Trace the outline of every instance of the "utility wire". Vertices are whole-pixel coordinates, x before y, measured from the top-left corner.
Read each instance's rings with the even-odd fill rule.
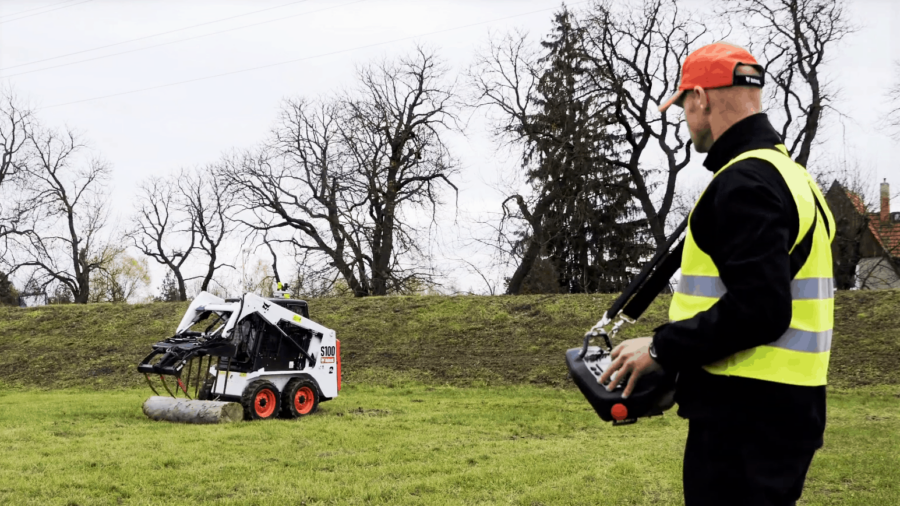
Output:
[[[85,0],[73,4],[65,5],[43,11],[30,14],[24,16],[18,17],[11,19],[0,21],[0,24],[11,22],[42,14],[66,8],[72,7],[86,3],[93,0]]]
[[[350,52],[357,50],[380,46],[427,36],[454,31],[543,12],[557,9],[558,5],[550,8],[546,8],[475,23],[389,40],[346,49],[340,50],[269,64],[222,73],[144,88],[73,101],[50,105],[42,109],[48,109],[109,98],[137,93],[216,78],[274,67],[302,61]],[[570,4],[575,5],[587,3],[587,0]]]
[[[256,26],[269,23],[280,21],[300,16],[312,14],[365,1],[367,0],[357,0],[339,5],[333,5],[320,9],[264,21],[200,35],[133,49],[85,59],[21,72],[4,76],[0,76],[0,79],[9,78],[43,71],[77,64],[140,51],[201,38]]]
[[[190,29],[226,21],[271,10],[277,9],[300,3],[303,3],[310,0],[298,0],[288,3],[266,8],[216,20],[201,23],[145,36],[87,49],[56,56],[19,64],[0,69],[2,71],[66,57],[116,46],[178,32]]]
[[[32,8],[19,11],[12,13],[4,14],[0,14],[0,18],[15,16],[28,12],[34,11],[35,10],[44,9],[48,7],[57,6],[62,4],[71,2],[73,0],[64,0],[64,1]]]
[[[339,7],[342,7],[362,2],[367,0],[358,0],[339,5],[335,5],[321,9],[278,18],[219,31],[167,42],[152,45],[86,59],[61,64],[17,73],[4,76],[0,76],[0,79],[14,77],[77,64],[144,50],[192,40],[228,32],[252,27],[260,25],[292,18],[304,15],[312,14]]]

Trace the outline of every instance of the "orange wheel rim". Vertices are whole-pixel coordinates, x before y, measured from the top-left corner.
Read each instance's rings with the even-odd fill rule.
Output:
[[[297,412],[302,415],[307,414],[312,410],[314,402],[314,394],[310,387],[305,386],[298,389],[294,397],[294,405]]]
[[[263,389],[256,395],[255,402],[255,410],[258,416],[265,418],[269,417],[274,413],[276,405],[275,398],[275,394],[269,389]]]

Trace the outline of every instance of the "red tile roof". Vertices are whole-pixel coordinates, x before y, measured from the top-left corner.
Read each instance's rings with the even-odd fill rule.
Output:
[[[900,256],[900,223],[882,222],[880,213],[866,213],[866,207],[860,196],[855,193],[845,189],[846,194],[853,204],[859,214],[868,214],[868,218],[869,229],[882,248],[893,256]]]
[[[882,222],[879,213],[869,213],[869,225],[870,229],[883,248],[892,256],[896,257],[900,257],[900,223]]]
[[[859,214],[865,214],[866,210],[865,205],[860,196],[853,192],[845,189],[845,192],[853,204]]]

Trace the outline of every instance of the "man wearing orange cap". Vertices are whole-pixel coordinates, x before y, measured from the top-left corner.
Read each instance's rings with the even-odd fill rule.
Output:
[[[669,309],[669,323],[657,328],[653,337],[626,340],[612,351],[613,364],[599,380],[612,390],[623,377],[629,377],[623,393],[627,397],[641,374],[660,368],[678,373],[676,393],[679,415],[690,420],[683,472],[685,505],[793,505],[800,496],[814,452],[821,447],[825,423],[825,387],[833,324],[833,283],[830,247],[834,232],[834,220],[817,185],[803,167],[790,160],[782,140],[760,109],[764,70],[745,49],[721,42],[698,48],[685,59],[679,89],[659,110],[664,113],[672,105],[682,106],[695,150],[708,154],[704,164],[714,175],[690,214],[682,257],[680,279]]]

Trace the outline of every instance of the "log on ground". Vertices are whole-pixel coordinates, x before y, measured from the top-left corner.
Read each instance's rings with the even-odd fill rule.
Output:
[[[170,397],[152,396],[143,403],[143,411],[145,415],[154,420],[198,424],[211,424],[237,422],[243,420],[243,407],[238,403],[232,402],[179,399]]]

